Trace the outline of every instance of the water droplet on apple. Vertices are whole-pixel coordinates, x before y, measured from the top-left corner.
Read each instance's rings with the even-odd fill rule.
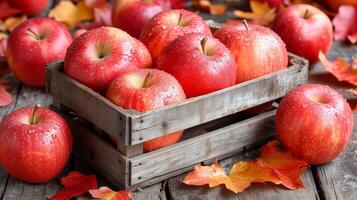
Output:
[[[51,136],[53,140],[54,139],[56,138],[56,134],[52,134]]]

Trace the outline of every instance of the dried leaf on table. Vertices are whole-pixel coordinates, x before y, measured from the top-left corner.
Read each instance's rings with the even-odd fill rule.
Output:
[[[226,188],[236,193],[244,191],[248,187],[255,182],[271,182],[277,184],[281,184],[290,189],[296,189],[304,186],[300,178],[302,174],[308,166],[306,162],[293,158],[290,152],[282,150],[278,145],[277,141],[273,141],[266,144],[261,150],[261,157],[260,157],[253,161],[236,163],[232,168],[229,175],[227,176],[224,170],[220,165],[216,163],[210,166],[203,166],[197,165],[194,170],[187,175],[183,181],[186,185],[194,185],[199,186],[208,184],[211,187],[215,187],[219,185],[224,184]]]
[[[277,141],[272,141],[263,146],[260,150],[261,152],[261,157],[257,161],[264,167],[272,169],[274,171],[281,181],[281,184],[290,189],[296,189],[304,186],[300,178],[303,172],[307,169],[308,165],[305,161],[300,160],[293,157],[289,151],[286,151],[280,148]]]
[[[8,17],[13,16],[17,14],[21,13],[21,11],[10,7],[7,1],[6,0],[2,0],[1,2],[0,0],[0,20],[4,19]]]
[[[84,21],[88,20],[92,20],[94,19],[94,15],[93,10],[89,7],[88,7],[84,1],[80,1],[76,4],[70,1],[61,1],[58,5],[49,12],[49,17],[53,17],[54,19],[63,23],[69,27],[69,28],[73,28],[78,24]]]
[[[192,3],[192,7],[199,10],[204,10],[208,11],[210,8],[211,3],[210,2],[209,0],[193,0]]]
[[[6,29],[10,32],[11,32],[19,25],[24,22],[28,19],[26,15],[21,15],[23,16],[15,17],[11,17],[7,18],[4,22]]]
[[[325,69],[327,71],[334,75],[339,81],[346,81],[356,86],[357,86],[357,60],[356,58],[352,59],[352,64],[347,63],[347,61],[342,58],[338,57],[335,61],[329,61],[326,57],[322,52],[319,52],[319,58],[321,63]]]
[[[222,4],[211,4],[209,8],[210,14],[215,15],[225,15],[226,13],[226,6]]]
[[[232,13],[236,16],[240,18],[249,19],[251,20],[255,23],[265,26],[269,25],[274,19],[276,15],[277,9],[278,8],[273,7],[271,8],[266,2],[262,2],[257,0],[250,0],[250,5],[252,12],[248,12],[239,10],[236,10]]]
[[[215,163],[210,166],[206,166],[196,165],[193,171],[188,174],[183,181],[185,184],[190,185],[194,185],[199,186],[208,184],[211,185],[210,183],[213,181],[217,180],[217,177],[227,177],[227,176],[224,170],[218,163]]]
[[[348,39],[353,44],[357,42],[357,8],[348,5],[344,5],[339,7],[339,9],[338,13],[334,18],[332,22],[334,26],[335,29],[334,34],[334,39],[336,40],[340,40],[344,41]]]
[[[12,104],[13,100],[12,96],[11,95],[7,90],[8,86],[5,81],[0,79],[0,107],[8,106],[8,105]]]
[[[79,196],[87,192],[92,189],[96,189],[97,187],[97,183],[96,176],[94,175],[84,175],[79,172],[75,171],[73,171],[69,173],[67,177],[63,177],[61,180],[61,184],[65,187],[60,191],[58,192],[52,197],[47,199],[52,200],[69,200],[70,198]]]
[[[124,190],[116,192],[107,187],[100,187],[99,189],[89,190],[89,192],[92,196],[94,198],[101,200],[132,200],[133,197],[132,196],[131,192]]]

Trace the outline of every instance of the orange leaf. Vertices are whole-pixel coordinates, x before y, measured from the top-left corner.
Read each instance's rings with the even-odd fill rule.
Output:
[[[76,4],[75,4],[70,1],[61,1],[58,5],[49,12],[49,17],[53,17],[54,19],[63,23],[70,28],[74,28],[75,26],[81,22],[88,20],[92,20],[94,17],[93,10],[86,5],[84,1],[80,1]]]
[[[266,26],[270,24],[274,19],[275,18],[277,9],[275,7],[271,8],[269,7],[268,3],[259,1],[257,0],[251,0],[250,3],[250,5],[252,12],[247,12],[239,10],[234,11],[233,14],[238,17],[241,18],[249,19],[258,24]]]
[[[92,196],[94,198],[101,200],[130,200],[132,199],[132,195],[131,192],[125,190],[116,192],[107,187],[100,187],[99,189],[89,190],[89,192]]]
[[[203,166],[197,165],[193,171],[186,176],[183,182],[189,185],[204,185],[209,184],[210,187],[215,187],[219,185],[224,184],[226,188],[236,193],[244,191],[248,187],[255,182],[263,183],[264,182],[271,182],[277,184],[281,184],[290,189],[296,189],[303,186],[303,184],[300,178],[303,172],[309,166],[306,162],[293,158],[290,152],[284,151],[278,147],[277,141],[272,141],[265,145],[261,150],[261,157],[253,161],[247,162],[239,162],[234,165],[231,170],[229,176],[227,176],[222,167],[216,163],[210,166]]]
[[[336,40],[340,40],[345,41],[343,40],[349,39],[352,44],[353,42],[353,44],[357,42],[357,8],[347,5],[343,5],[339,7],[339,9],[338,14],[334,17],[333,22],[332,20],[335,29],[334,34],[335,41]]]
[[[210,166],[206,166],[196,165],[193,171],[188,174],[184,179],[183,182],[188,185],[194,185],[199,186],[209,184],[213,180],[217,180],[217,177],[227,177],[227,176],[224,170],[218,163],[215,163]]]
[[[226,12],[226,6],[222,4],[213,4],[209,6],[210,13],[213,15],[224,15]]]
[[[319,53],[319,57],[320,61],[325,69],[327,71],[334,75],[339,81],[346,81],[356,86],[357,86],[357,59],[353,59],[352,64],[348,64],[343,58],[338,57],[335,61],[331,61],[327,60],[326,56],[320,51]]]
[[[193,8],[200,10],[209,10],[210,8],[210,1],[206,0],[194,0],[192,3]]]
[[[1,80],[0,81],[0,107],[8,106],[8,105],[12,104],[13,100],[11,94],[7,91],[7,87],[8,87],[5,81]]]
[[[11,32],[19,25],[27,20],[27,16],[25,15],[21,15],[23,16],[15,17],[10,17],[6,19],[4,23],[6,27],[7,30]]]
[[[257,161],[263,166],[272,169],[276,174],[282,182],[284,186],[290,189],[295,189],[299,188],[303,186],[303,184],[300,178],[301,174],[305,171],[308,166],[308,164],[304,161],[296,159],[292,156],[290,152],[285,151],[278,147],[277,141],[272,141],[264,145],[261,149],[261,157]]]
[[[79,172],[73,171],[68,174],[68,176],[61,179],[61,183],[64,187],[65,188],[58,192],[52,197],[48,199],[53,200],[69,200],[70,198],[79,196],[83,194],[92,189],[98,188],[97,187],[96,175],[91,175],[87,176],[82,174]]]

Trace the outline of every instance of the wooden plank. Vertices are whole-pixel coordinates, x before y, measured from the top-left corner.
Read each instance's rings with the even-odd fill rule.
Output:
[[[178,143],[158,150],[134,157],[130,159],[131,172],[130,183],[132,185],[139,183],[164,174],[176,170],[207,160],[232,152],[240,148],[264,139],[270,137],[272,133],[275,111],[271,111],[251,118],[202,135]]]
[[[80,125],[77,121],[66,118],[71,128],[75,143],[73,149],[75,156],[79,159],[84,161],[90,165],[101,175],[113,183],[119,186],[120,185],[128,187],[128,176],[129,162],[125,157],[121,155],[119,151],[100,138],[98,135]]]
[[[281,200],[312,200],[319,199],[318,195],[311,172],[308,170],[302,178],[305,186],[306,187],[301,189],[295,190],[289,190],[281,186],[277,186],[272,184],[268,184],[256,183],[251,186],[243,192],[236,194],[226,189],[222,186],[210,189],[208,186],[196,187],[192,186],[188,186],[182,183],[182,181],[186,174],[181,176],[176,177],[168,180],[168,187],[167,191],[170,200],[190,200],[194,199],[201,200],[216,199],[239,200],[245,199],[264,200],[268,199]],[[229,169],[238,161],[250,159],[257,157],[258,151],[256,150],[252,151],[249,151],[224,160],[219,163],[225,168],[227,173],[229,173]]]
[[[49,93],[52,94],[55,99],[71,109],[104,131],[111,135],[111,136],[124,144],[129,144],[128,137],[129,130],[128,123],[128,117],[125,111],[112,103],[101,95],[62,73],[60,70],[62,67],[63,61],[58,61],[48,65],[46,69],[46,88]]]
[[[137,144],[176,131],[188,128],[222,117],[244,110],[263,103],[268,102],[281,97],[290,90],[298,85],[307,83],[307,66],[306,60],[293,59],[293,65],[287,69],[277,72],[249,81],[212,93],[202,96],[192,98],[177,104],[168,106],[134,116],[132,116],[132,123],[131,136],[130,145]]]

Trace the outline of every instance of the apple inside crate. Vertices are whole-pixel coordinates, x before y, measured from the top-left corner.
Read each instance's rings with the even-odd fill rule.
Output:
[[[304,59],[289,53],[289,67],[285,69],[208,94],[188,99],[178,103],[141,113],[136,111],[123,109],[115,105],[106,98],[63,73],[63,61],[58,61],[48,65],[46,71],[46,89],[53,97],[54,101],[53,108],[69,121],[75,141],[74,152],[77,157],[90,165],[101,175],[120,188],[135,188],[150,185],[192,169],[194,165],[201,162],[224,158],[240,151],[245,147],[260,143],[272,137],[274,125],[275,109],[257,115],[245,116],[240,112],[259,105],[276,100],[282,97],[290,90],[296,87],[307,83],[308,62]],[[185,130],[183,138],[177,143],[170,146],[143,154],[143,142],[180,130]],[[118,142],[113,144],[112,139]]]

